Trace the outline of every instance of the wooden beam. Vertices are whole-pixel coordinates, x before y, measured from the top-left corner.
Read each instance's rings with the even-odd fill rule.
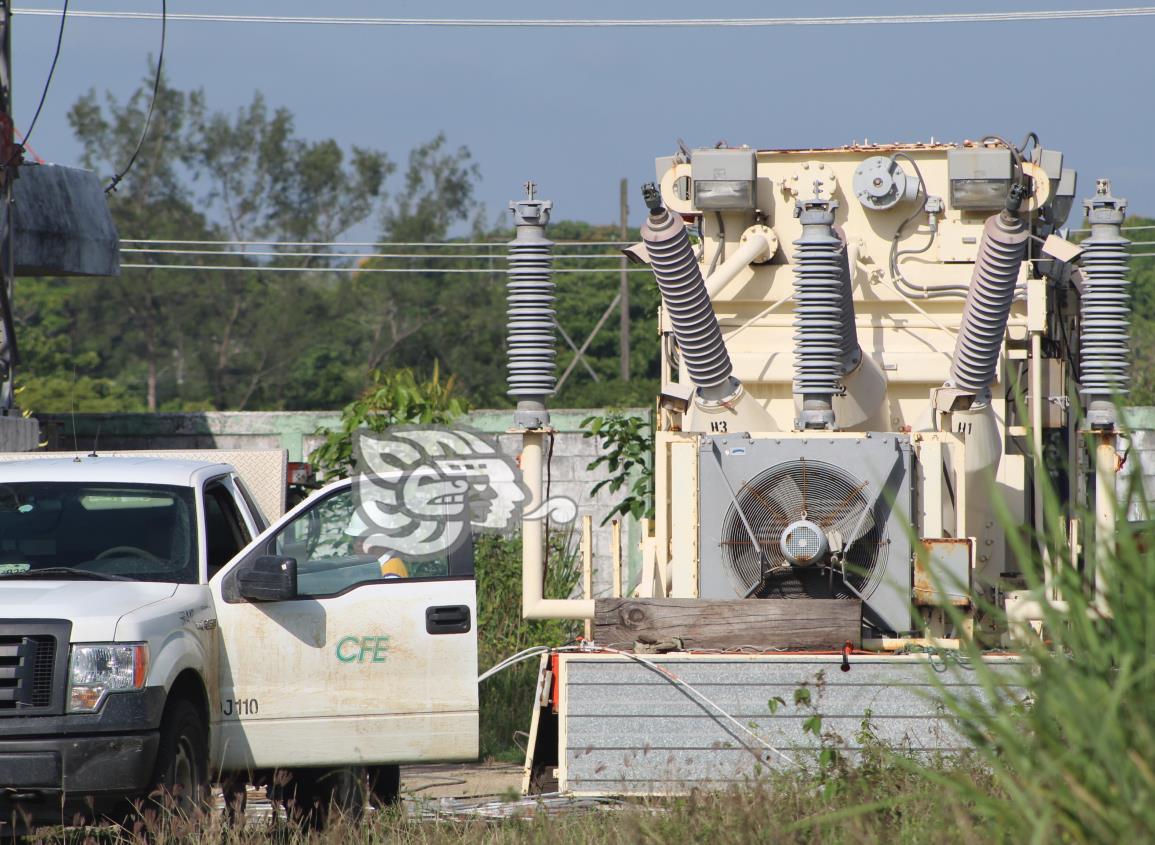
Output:
[[[849,642],[857,648],[861,643],[861,602],[856,600],[788,599],[711,600],[657,598],[649,599],[606,598],[595,600],[594,641],[619,647],[637,642],[655,643],[680,638],[686,648],[730,649],[749,645],[760,649],[781,648],[837,649]]]

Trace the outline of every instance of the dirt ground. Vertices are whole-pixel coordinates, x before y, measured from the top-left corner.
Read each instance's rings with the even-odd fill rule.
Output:
[[[452,814],[496,802],[505,803],[516,802],[520,795],[523,767],[518,763],[474,763],[470,764],[446,764],[403,766],[401,784],[402,799],[411,814],[432,811]],[[264,788],[252,788],[248,790],[246,816],[250,822],[267,821],[272,813],[272,806],[266,797]],[[219,809],[223,810],[223,804],[218,796]]]

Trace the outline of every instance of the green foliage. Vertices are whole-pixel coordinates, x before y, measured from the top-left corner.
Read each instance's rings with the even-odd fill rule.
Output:
[[[1155,405],[1155,257],[1145,256],[1132,259],[1130,277],[1132,281],[1132,332],[1133,375],[1132,390],[1127,402],[1133,405]],[[1134,243],[1129,251],[1135,253],[1155,253],[1155,228],[1138,230],[1128,228],[1123,234]],[[1124,226],[1155,226],[1155,218],[1127,217]]]
[[[579,634],[580,624],[571,620],[523,620],[520,613],[522,548],[520,539],[488,534],[477,537],[475,545],[478,605],[479,666],[485,669],[526,648],[539,645],[558,646],[573,640]],[[524,760],[524,755],[515,744],[514,733],[529,731],[539,658],[530,658],[489,678],[480,686],[481,728],[481,758]],[[578,558],[570,534],[554,532],[550,536],[545,583],[545,597],[568,599],[577,583],[580,572]]]
[[[337,139],[302,137],[288,108],[271,106],[258,91],[249,103],[231,114],[211,109],[203,91],[178,91],[162,76],[152,127],[135,166],[110,198],[110,208],[122,238],[164,240],[169,253],[124,253],[127,266],[115,280],[20,280],[14,297],[24,356],[16,376],[43,409],[134,410],[185,409],[326,409],[346,405],[363,390],[373,371],[442,369],[456,374],[461,393],[475,404],[505,407],[505,243],[511,236],[509,225],[487,226],[475,194],[481,171],[468,149],[439,134],[410,150],[401,168],[386,151],[341,144]],[[616,314],[596,336],[554,401],[577,408],[650,402],[658,379],[657,290],[645,273],[630,275],[631,381],[620,381]],[[108,176],[125,163],[143,128],[153,76],[151,66],[140,88],[126,99],[90,91],[74,104],[68,115],[86,166]],[[584,271],[557,275],[560,326],[581,344],[618,291],[618,272],[587,272],[591,263],[559,261],[559,268]],[[293,242],[333,242],[376,222],[381,241],[415,244],[444,241],[462,225],[470,229],[467,240],[493,245],[470,248],[457,257],[449,250],[410,246],[365,259],[330,255],[328,246],[302,247]],[[553,239],[579,242],[617,240],[618,229],[561,220],[550,227]],[[227,251],[171,242],[222,239],[268,245]],[[615,257],[610,247],[593,243],[566,250]],[[574,353],[562,343],[557,362],[565,369]],[[162,269],[151,265],[185,265],[193,269]]]
[[[332,478],[347,476],[354,470],[353,440],[357,431],[364,430],[380,433],[395,425],[406,424],[441,425],[450,423],[470,410],[468,402],[458,394],[454,377],[442,378],[436,364],[429,379],[419,381],[413,371],[405,369],[390,372],[372,371],[369,384],[361,396],[342,409],[340,429],[320,429],[315,433],[325,435],[325,441],[310,454],[310,460],[324,476]]]
[[[611,493],[616,493],[624,487],[628,492],[603,520],[603,524],[615,515],[629,515],[636,519],[653,518],[653,465],[654,445],[652,425],[650,419],[624,414],[618,411],[610,411],[604,415],[587,417],[580,422],[586,438],[597,438],[603,453],[586,466],[589,471],[605,466],[609,473],[608,477],[595,484],[591,491],[591,496],[607,485]]]

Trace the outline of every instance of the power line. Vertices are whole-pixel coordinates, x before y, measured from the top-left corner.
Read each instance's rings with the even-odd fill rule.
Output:
[[[47,95],[50,88],[61,52],[66,20],[68,15],[69,0],[64,0],[60,15],[60,21],[54,54],[36,110],[21,143],[21,147],[26,147],[36,125],[46,100]]]
[[[221,239],[183,240],[159,239],[138,239],[122,238],[120,243],[180,245],[283,246],[290,247],[371,247],[378,248],[403,247],[505,247],[509,241],[472,242],[454,241],[398,242],[386,241],[364,242],[330,241],[233,240]],[[554,241],[555,246],[631,246],[633,241]]]
[[[346,267],[273,267],[257,265],[218,265],[123,263],[119,266],[124,269],[177,270],[216,271],[263,273],[373,273],[396,274],[471,274],[504,275],[506,271],[499,269],[467,268],[447,268],[441,269],[419,268],[368,268]],[[585,274],[610,271],[593,268],[591,269],[554,269],[551,274]],[[652,273],[649,269],[638,268],[625,271],[632,273]]]
[[[273,251],[136,248],[120,247],[120,252],[149,255],[162,255],[166,254],[236,256],[258,258],[264,257],[323,258],[335,260],[364,259],[420,259],[436,261],[459,260],[507,260],[506,252],[489,254],[433,253],[346,253],[324,252]],[[570,255],[554,253],[553,259],[587,261],[606,260],[619,261],[623,256],[619,253],[587,254]]]
[[[175,21],[348,26],[403,27],[505,28],[520,27],[549,28],[696,28],[875,25],[1069,20],[1155,16],[1155,6],[1070,10],[893,15],[752,18],[620,19],[572,19],[404,18],[369,17],[229,15],[204,13],[175,13],[167,17]],[[163,13],[119,11],[84,11],[73,13],[74,17],[125,20],[163,20]],[[34,8],[14,9],[18,14],[35,15],[56,14],[53,10]]]
[[[106,193],[115,192],[119,184],[128,173],[134,165],[146,139],[149,131],[161,84],[167,29],[167,0],[161,0],[161,8],[160,19],[161,23],[160,44],[152,94],[142,131],[135,148],[123,170],[113,175],[109,184],[105,189]]]

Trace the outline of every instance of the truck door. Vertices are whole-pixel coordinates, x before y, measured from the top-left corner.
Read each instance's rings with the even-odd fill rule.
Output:
[[[360,534],[355,487],[346,480],[316,494],[276,522],[211,580],[220,638],[219,693],[215,705],[214,759],[230,769],[463,760],[477,756],[478,722],[475,588],[471,542],[409,562],[376,546],[367,550]],[[263,555],[294,559],[297,570],[297,595],[283,601],[250,601],[240,597],[237,573]]]

